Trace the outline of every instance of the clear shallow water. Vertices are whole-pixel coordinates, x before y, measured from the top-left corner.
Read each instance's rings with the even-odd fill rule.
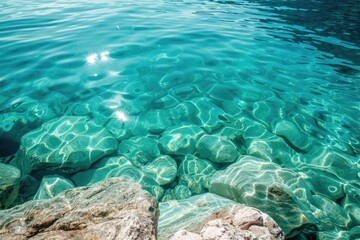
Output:
[[[301,172],[297,167],[298,161],[325,166],[327,153],[333,153],[353,167],[353,179],[344,178],[331,168],[340,182],[359,186],[359,173],[356,169],[359,162],[360,140],[359,114],[360,102],[360,26],[359,11],[360,1],[122,1],[99,1],[90,4],[85,1],[39,1],[30,3],[22,1],[7,1],[0,3],[0,127],[0,156],[8,162],[19,147],[21,136],[51,119],[67,115],[85,115],[106,125],[108,119],[117,117],[131,133],[123,135],[120,140],[136,136],[147,136],[152,139],[158,139],[166,128],[183,123],[200,126],[209,134],[217,134],[224,125],[242,127],[250,122],[283,139],[293,152],[287,155],[290,160],[285,161],[274,157],[273,161],[281,166]],[[254,139],[267,141],[262,132],[244,133],[245,145],[242,153],[259,156],[259,150],[251,147]],[[298,130],[278,130],[282,119],[294,124]],[[210,128],[204,126],[206,112],[210,112]],[[202,102],[212,104],[207,107]],[[279,148],[272,151],[283,151]]]

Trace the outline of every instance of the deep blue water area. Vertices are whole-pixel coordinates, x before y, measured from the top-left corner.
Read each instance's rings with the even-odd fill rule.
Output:
[[[0,2],[0,162],[15,166],[23,172],[17,204],[41,196],[38,187],[43,177],[53,173],[68,180],[74,186],[86,185],[113,176],[104,161],[112,157],[125,157],[142,177],[134,179],[146,185],[160,201],[172,200],[211,191],[261,209],[254,200],[240,199],[211,187],[211,175],[200,191],[189,188],[187,193],[175,193],[176,186],[185,186],[181,170],[176,170],[172,178],[170,170],[160,177],[158,168],[171,169],[168,160],[154,161],[160,157],[170,157],[178,168],[185,159],[204,159],[214,165],[216,171],[224,170],[246,155],[274,164],[277,172],[290,171],[305,182],[301,187],[275,178],[274,184],[282,186],[309,221],[309,225],[288,226],[290,237],[301,233],[307,238],[330,239],[345,239],[355,232],[359,234],[360,212],[360,1],[289,0],[207,1],[192,0],[132,1],[101,0],[92,2],[80,0],[54,1],[44,0],[34,1],[12,0]],[[63,135],[60,125],[64,123],[74,126],[73,133],[63,130],[72,137]],[[236,147],[235,153],[228,154],[223,139]],[[29,179],[37,183],[34,189],[24,187]],[[107,142],[108,138],[116,139],[116,150]],[[280,216],[270,214],[283,228]],[[215,157],[207,152],[212,152],[211,145],[219,151]],[[99,179],[85,178],[98,171]],[[253,183],[262,182],[259,171]],[[73,145],[69,139],[76,137],[77,146]],[[305,197],[299,193],[299,189],[307,193]],[[136,174],[127,169],[126,175]],[[80,159],[87,159],[86,163],[80,163]],[[89,130],[86,134],[80,128]]]

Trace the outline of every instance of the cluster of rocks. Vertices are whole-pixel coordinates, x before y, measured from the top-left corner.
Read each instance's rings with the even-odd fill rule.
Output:
[[[193,239],[271,239],[278,240],[285,239],[283,232],[277,224],[267,215],[254,208],[250,208],[227,199],[209,193],[178,201],[174,200],[159,204],[147,191],[142,190],[140,185],[121,178],[111,178],[88,187],[79,187],[65,191],[50,199],[31,201],[7,210],[0,211],[0,239],[16,240],[29,239],[35,240],[56,239],[96,239],[101,240],[118,239],[126,240],[151,239],[176,239],[180,240]],[[199,234],[195,233],[202,225],[204,226]],[[159,209],[162,213],[159,219]]]
[[[207,196],[209,192],[263,211],[276,221],[288,237],[317,237],[321,239],[337,239],[348,238],[359,235],[360,216],[359,187],[360,160],[345,146],[343,153],[329,147],[304,129],[313,129],[307,125],[301,125],[312,120],[304,119],[307,115],[293,114],[287,118],[274,118],[273,109],[285,109],[275,100],[273,106],[261,101],[255,103],[252,109],[246,108],[245,103],[232,101],[232,91],[216,91],[214,86],[208,91],[209,97],[199,96],[207,86],[180,86],[172,89],[171,95],[158,95],[147,93],[146,84],[129,83],[121,90],[127,93],[123,96],[127,110],[121,112],[108,97],[96,96],[85,102],[72,103],[66,110],[64,116],[55,119],[56,112],[46,108],[29,108],[26,113],[36,112],[32,118],[22,114],[1,114],[0,139],[8,139],[14,148],[0,160],[0,208],[8,208],[30,200],[54,198],[63,191],[83,186],[89,186],[110,178],[120,176],[139,184],[160,202],[160,212],[163,204],[178,203],[182,201],[195,201],[196,197]],[[190,236],[205,240],[207,230],[218,226],[233,237],[258,238],[257,231],[241,233],[250,229],[239,229],[232,219],[237,214],[231,211],[225,219],[221,217],[201,220],[203,224],[195,229],[190,228],[168,237],[179,239]],[[257,96],[241,95],[244,100],[251,102]],[[165,83],[165,78],[163,88],[170,87],[172,83]],[[272,95],[265,102],[271,103]],[[132,107],[131,101],[136,102],[136,107]],[[12,155],[16,146],[17,153]]]

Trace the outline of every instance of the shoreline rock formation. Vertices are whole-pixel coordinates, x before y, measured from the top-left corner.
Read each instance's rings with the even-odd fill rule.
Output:
[[[90,186],[73,188],[65,191],[50,199],[33,200],[9,209],[0,211],[0,239],[15,240],[22,240],[29,239],[33,240],[64,239],[70,240],[85,239],[108,240],[163,240],[167,239],[178,240],[197,239],[201,240],[234,239],[269,239],[280,240],[285,239],[285,235],[279,226],[266,214],[258,210],[211,193],[206,193],[182,200],[175,200],[164,202],[159,206],[155,198],[146,191],[141,189],[140,185],[122,178],[111,178]],[[159,210],[161,213],[158,225]]]
[[[29,239],[34,240],[63,239],[125,239],[132,240],[143,239],[156,240],[156,226],[158,214],[158,203],[149,193],[141,189],[140,185],[126,180],[122,178],[112,178],[105,181],[95,184],[90,187],[80,187],[71,189],[63,192],[51,199],[30,201],[10,209],[0,211],[0,239],[15,240]]]

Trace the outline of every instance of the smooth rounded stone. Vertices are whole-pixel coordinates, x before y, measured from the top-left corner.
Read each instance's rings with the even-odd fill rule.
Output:
[[[360,239],[360,226],[356,226],[352,228],[349,233],[350,235],[350,236],[349,240],[353,240]]]
[[[40,199],[47,199],[51,198],[68,189],[74,188],[75,186],[70,180],[66,178],[59,175],[47,175],[49,176],[44,176],[41,181],[40,186],[33,199],[35,200]]]
[[[239,92],[238,93],[239,86],[234,82],[221,82],[223,81],[212,84],[211,84],[209,89],[206,91],[207,95],[208,96],[213,99],[218,100],[222,102],[228,101],[229,102],[233,102],[233,99],[238,96]]]
[[[193,125],[178,125],[180,126],[169,127],[162,135],[159,140],[158,144],[160,149],[163,153],[171,155],[182,156],[194,153],[197,140],[201,137],[204,133],[201,128]]]
[[[51,118],[55,116],[54,110],[50,109],[48,105],[39,102],[32,99],[26,99],[26,102],[17,104],[15,104],[16,106],[12,107],[11,112],[4,112],[0,113],[0,142],[5,142],[8,144],[0,144],[0,157],[6,156],[10,155],[14,153],[18,150],[20,144],[20,140],[23,135],[41,125],[43,121]]]
[[[172,108],[176,107],[179,103],[179,102],[174,96],[170,95],[166,95],[156,99],[152,104],[153,107],[157,109],[165,109]]]
[[[312,140],[310,136],[306,134],[300,129],[298,127],[294,122],[288,120],[282,119],[276,119],[272,121],[272,132],[277,135],[284,138],[289,145],[293,146],[293,148],[301,149],[303,151],[308,151],[310,147],[311,149],[312,144]]]
[[[35,239],[39,240],[58,239],[97,239],[101,240],[114,239],[121,235],[121,239],[128,240],[147,239],[152,240],[156,240],[156,225],[158,214],[158,205],[156,200],[148,193],[141,189],[140,185],[126,180],[122,178],[113,178],[88,187],[82,187],[71,189],[61,193],[54,198],[42,200],[30,201],[11,209],[0,211],[0,239]]]
[[[95,106],[91,104],[84,102],[76,102],[71,104],[70,104],[65,112],[66,115],[73,116],[80,116],[91,115],[95,110]]]
[[[169,114],[174,120],[174,122],[180,124],[186,122],[192,123],[196,123],[197,121],[197,117],[195,117],[199,114],[198,110],[195,105],[191,102],[181,102],[175,107],[171,109],[169,109]],[[189,124],[190,127],[193,124]]]
[[[169,127],[173,125],[173,121],[172,117],[167,110],[151,110],[139,114],[138,119],[139,117],[139,124],[141,124],[141,128],[146,129],[149,133],[154,134],[159,134],[166,130]]]
[[[212,103],[210,99],[206,98],[195,98],[190,101],[195,105],[199,112],[196,116],[198,121],[194,122],[194,123],[199,126],[203,129],[208,133],[211,133],[216,130],[219,129],[225,125],[223,124],[227,122],[230,120],[226,117],[226,113],[221,109],[219,107]]]
[[[218,132],[216,134],[233,142],[237,145],[238,148],[243,147],[241,146],[245,145],[245,140],[243,136],[244,132],[236,127],[228,126],[227,126],[223,128]]]
[[[292,168],[297,164],[293,162],[293,157],[297,155],[297,153],[294,149],[290,148],[282,138],[268,132],[266,132],[261,135],[262,136],[245,138],[245,143],[247,150],[247,154],[256,157],[288,167]]]
[[[174,200],[160,203],[159,206],[161,214],[159,218],[158,227],[158,240],[170,239],[172,235],[180,237],[179,231],[186,231],[186,235],[196,234],[201,236],[203,240],[218,239],[223,239],[221,238],[211,238],[212,233],[220,233],[227,234],[222,231],[215,227],[219,224],[219,228],[225,227],[231,230],[233,235],[239,237],[233,239],[244,239],[239,236],[245,237],[256,236],[253,232],[243,229],[233,224],[235,218],[239,220],[243,214],[245,219],[248,211],[254,211],[254,209],[222,197],[211,193],[207,193],[180,200]],[[251,226],[258,225],[267,229],[267,233],[271,235],[272,239],[284,239],[284,234],[277,224],[266,214],[255,209],[257,211],[261,214],[262,221],[247,217],[247,220],[244,220],[244,224],[250,228]],[[261,237],[257,239],[262,239]]]
[[[172,200],[179,200],[188,198],[193,195],[189,188],[183,185],[176,185],[174,188],[170,189],[171,188],[166,189],[161,201],[164,202]]]
[[[234,118],[237,118],[243,115],[243,110],[242,106],[237,103],[233,101],[223,101],[222,104],[222,108],[226,113]]]
[[[359,159],[353,156],[338,152],[330,149],[324,148],[320,148],[308,153],[303,156],[302,161],[313,165],[320,166],[326,168],[340,179],[342,179],[349,183],[358,183],[360,180],[360,163]]]
[[[119,118],[112,118],[106,123],[105,128],[120,142],[133,136],[133,134],[129,128],[128,129],[128,125],[126,121],[127,117],[124,115],[120,113],[119,114]]]
[[[281,100],[275,97],[273,97],[262,101],[258,101],[253,104],[253,109],[251,114],[254,118],[257,121],[263,124],[267,127],[270,127],[270,123],[271,123],[273,119],[278,118],[283,115],[283,112],[285,107],[285,103]]]
[[[192,194],[190,190],[190,189],[185,186],[181,185],[177,185],[174,189],[173,192],[175,196],[176,199],[179,200],[189,198]]]
[[[322,216],[316,217],[322,222],[331,224],[343,229],[349,229],[347,228],[353,224],[353,223],[350,217],[342,207],[336,203],[325,197],[317,195],[313,195],[310,200],[313,205],[322,211]]]
[[[312,213],[308,204],[309,188],[304,180],[302,176],[290,170],[282,168],[274,163],[258,158],[250,156],[241,156],[236,162],[228,167],[224,170],[216,172],[212,177],[210,183],[209,191],[220,195],[259,209],[270,215],[281,227],[289,237],[294,236],[307,227],[311,227],[311,223],[317,222]]]
[[[164,202],[172,200],[176,200],[176,197],[173,191],[173,189],[166,189],[162,197],[161,202]]]
[[[6,208],[10,206],[15,201],[18,196],[19,192],[20,182],[21,173],[19,169],[13,166],[1,163],[0,164],[0,209]]]
[[[109,157],[103,158],[92,165],[90,169],[78,172],[71,177],[71,179],[75,184],[77,186],[84,186],[91,185],[104,180],[108,179],[112,177],[119,177],[121,172],[123,168],[125,168],[129,166],[133,166],[130,160],[123,156],[117,156],[115,157]]]
[[[234,162],[238,156],[237,148],[235,144],[232,142],[222,137],[210,135],[205,135],[201,137],[197,143],[196,148],[197,153],[199,153],[200,157],[208,159],[213,162],[217,163],[221,163]]]
[[[161,156],[159,157],[158,157],[142,168],[143,172],[150,176],[160,185],[165,185],[172,182],[175,178],[177,175],[177,164],[175,160],[169,156]]]
[[[150,162],[157,157],[160,156],[160,151],[158,147],[158,141],[149,137],[132,137],[132,138],[125,140],[123,140],[120,144],[118,148],[118,154],[121,155],[125,156],[127,158],[132,162],[134,166],[136,166],[140,167],[145,165]]]
[[[344,209],[349,216],[350,214],[350,216],[354,222],[355,225],[360,225],[360,186],[358,186],[351,184],[346,184],[345,183],[344,188],[346,195],[341,204]]]
[[[211,162],[205,159],[200,159],[192,155],[186,155],[184,159],[181,162],[178,170],[179,176],[179,184],[186,186],[191,190],[192,194],[197,194],[204,193],[207,188],[208,190],[209,184],[209,180],[212,175],[216,172],[216,169]]]
[[[327,168],[319,166],[316,166],[308,164],[302,164],[297,167],[297,171],[307,176],[307,181],[310,186],[312,191],[318,194],[321,194],[334,201],[343,198],[345,194],[344,189],[344,183],[334,174]]]
[[[159,186],[157,182],[150,176],[149,176],[138,168],[134,166],[130,160],[123,156],[116,156],[118,157],[105,158],[94,164],[90,169],[83,171],[79,172],[71,177],[72,181],[78,186],[89,186],[95,183],[108,179],[112,177],[122,177],[138,183],[143,187],[143,189],[149,192],[158,199],[162,199],[161,198],[164,192],[163,188]]]
[[[23,175],[34,170],[48,171],[54,170],[66,173],[73,173],[90,167],[94,162],[107,155],[111,154],[116,151],[118,143],[114,137],[102,127],[96,125],[86,117],[73,117],[65,116],[60,118],[54,119],[42,125],[42,127],[28,133],[21,138],[21,145],[18,154],[17,164],[22,171]]]

